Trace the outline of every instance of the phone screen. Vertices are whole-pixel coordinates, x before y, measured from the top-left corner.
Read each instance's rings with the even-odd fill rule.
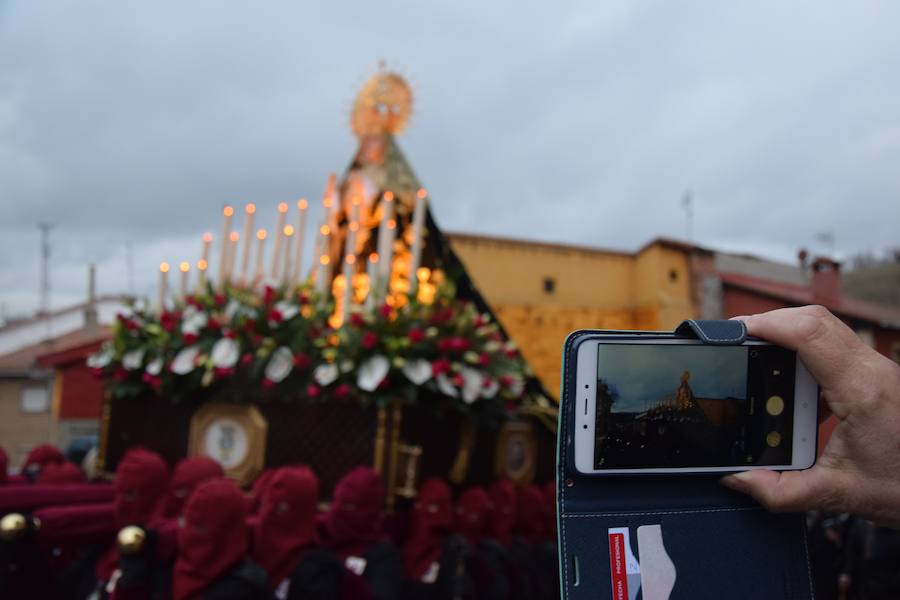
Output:
[[[625,344],[599,344],[594,455],[594,469],[625,469],[787,465],[792,463],[794,398],[796,353],[774,346],[724,346]]]

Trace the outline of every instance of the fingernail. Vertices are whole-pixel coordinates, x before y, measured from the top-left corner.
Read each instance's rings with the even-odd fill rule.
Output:
[[[719,482],[727,487],[738,490],[744,490],[746,487],[746,483],[750,476],[750,471],[744,471],[723,477]]]

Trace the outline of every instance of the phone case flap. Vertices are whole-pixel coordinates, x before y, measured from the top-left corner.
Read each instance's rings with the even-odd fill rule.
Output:
[[[719,483],[719,475],[585,475],[576,471],[574,463],[574,407],[577,403],[574,372],[578,346],[584,341],[608,332],[583,331],[570,335],[565,344],[558,436],[557,477],[558,520],[562,598],[572,599],[659,600],[689,598],[758,598],[796,600],[814,597],[806,543],[805,523],[801,514],[772,514],[746,496],[729,490]],[[686,321],[673,333],[651,334],[660,336],[697,338],[712,344],[740,344],[746,337],[746,329],[740,321]],[[618,337],[646,337],[647,332],[615,332]]]

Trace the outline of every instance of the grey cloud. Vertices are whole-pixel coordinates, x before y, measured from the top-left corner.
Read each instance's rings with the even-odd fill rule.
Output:
[[[900,184],[893,172],[900,156],[900,86],[894,76],[900,66],[900,43],[894,30],[900,11],[895,4],[823,7],[820,3],[681,4],[586,3],[576,6],[475,3],[431,6],[413,2],[229,5],[211,1],[177,5],[64,2],[42,4],[18,0],[0,6],[0,242],[0,300],[15,310],[33,309],[37,293],[37,221],[55,221],[54,304],[81,297],[87,261],[98,262],[104,291],[125,290],[125,242],[134,244],[137,291],[152,291],[159,261],[195,258],[200,233],[217,228],[218,209],[226,202],[256,201],[269,219],[277,201],[321,194],[328,172],[342,170],[356,147],[347,125],[353,94],[380,57],[402,70],[416,84],[416,116],[400,143],[431,193],[439,223],[449,229],[634,249],[656,235],[684,236],[680,198],[686,187],[695,190],[697,241],[790,259],[796,246],[810,244],[815,231],[834,229],[842,253],[896,244]]]

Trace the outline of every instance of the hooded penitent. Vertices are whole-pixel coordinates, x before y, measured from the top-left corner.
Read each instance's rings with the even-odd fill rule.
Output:
[[[312,470],[304,466],[279,468],[271,478],[261,504],[258,521],[255,526],[253,547],[254,559],[267,571],[271,587],[277,587],[299,564],[307,550],[318,542],[315,520],[319,496],[319,482]]]
[[[206,480],[224,476],[224,471],[218,462],[206,456],[183,458],[177,463],[168,487],[168,491],[159,507],[158,516],[164,519],[172,519],[181,516],[188,497],[198,484]]]
[[[469,488],[461,494],[457,502],[455,520],[455,530],[466,538],[470,545],[475,546],[485,535],[491,502],[487,492],[482,488],[477,486]]]
[[[199,484],[189,498],[184,509],[184,523],[177,535],[178,550],[173,577],[173,600],[184,600],[199,598],[204,590],[245,558],[248,547],[248,537],[244,522],[246,514],[246,501],[241,491],[233,481],[221,478],[204,481]]]
[[[439,479],[431,478],[424,482],[419,492],[419,496],[413,510],[411,532],[404,548],[403,556],[406,575],[409,579],[420,580],[434,562],[439,561],[446,536],[450,533],[453,525],[452,493],[448,485]]]
[[[517,497],[514,485],[509,480],[498,480],[490,487],[489,492],[491,507],[489,525],[489,535],[497,540],[505,547],[509,547],[512,541],[512,535],[516,520]]]
[[[262,500],[274,474],[275,469],[270,468],[262,471],[253,482],[250,494],[250,506],[249,510],[252,515],[256,515],[261,507]]]
[[[34,473],[38,472],[49,464],[61,464],[65,462],[65,458],[62,452],[54,446],[49,444],[42,444],[29,451],[21,471],[25,472]]]
[[[518,489],[515,532],[528,543],[532,545],[536,544],[542,540],[545,526],[544,504],[545,500],[541,490],[535,485],[526,485]]]
[[[85,481],[85,477],[82,471],[74,464],[70,462],[64,462],[60,464],[49,464],[41,469],[36,481],[37,483],[58,484],[81,483]]]
[[[372,544],[388,539],[383,528],[384,485],[378,474],[370,467],[356,467],[344,476],[336,485],[331,508],[325,519],[326,545],[343,559],[349,556],[362,556]]]
[[[131,525],[143,525],[148,522],[166,489],[168,481],[168,467],[160,455],[142,448],[138,448],[129,451],[120,459],[116,472],[113,497],[115,524],[118,529]],[[108,581],[115,569],[119,558],[114,544],[99,558],[95,572],[100,581]]]

